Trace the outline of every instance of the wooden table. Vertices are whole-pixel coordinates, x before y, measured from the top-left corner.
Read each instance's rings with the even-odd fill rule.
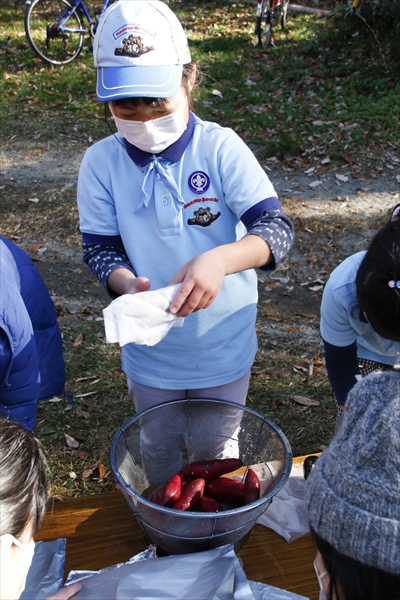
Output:
[[[82,498],[55,502],[49,506],[41,527],[36,536],[36,540],[48,541],[62,537],[67,538],[67,545],[65,567],[65,576],[73,569],[86,569],[95,570],[128,560],[132,556],[146,549],[149,543],[121,492],[111,492]],[[319,600],[319,589],[313,566],[315,551],[309,534],[289,543],[273,531],[256,523],[242,548],[237,551],[248,579],[265,583],[300,594],[312,600]],[[293,462],[302,462],[304,457],[299,457]]]

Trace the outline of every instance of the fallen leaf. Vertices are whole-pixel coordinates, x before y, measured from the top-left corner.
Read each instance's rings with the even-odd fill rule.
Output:
[[[73,451],[72,454],[73,457],[79,460],[83,460],[84,458],[85,457],[83,452],[79,451]]]
[[[30,198],[27,200],[34,203],[38,203],[39,202],[39,198],[35,197],[34,198]]]
[[[84,471],[83,471],[82,475],[82,479],[87,479],[94,471],[96,467],[91,467],[93,468],[89,468]]]
[[[93,379],[95,379],[99,377],[99,375],[97,374],[95,375],[93,375],[84,377],[80,377],[75,380],[77,382]]]
[[[315,188],[323,183],[321,180],[318,180],[311,182],[309,185],[310,188]]]
[[[348,177],[342,174],[336,174],[335,176],[338,180],[343,182],[347,182],[349,179]]]
[[[53,403],[61,402],[62,400],[63,399],[56,396],[53,397],[48,400],[48,402]]]
[[[319,406],[320,402],[316,400],[307,397],[294,395],[292,396],[291,396],[294,401],[300,404],[307,406]]]
[[[77,440],[82,441],[86,441],[87,439],[87,437],[80,434],[74,431],[68,431],[68,435],[72,437]]]
[[[317,286],[313,286],[308,288],[309,290],[314,292],[322,290],[324,286],[322,285],[315,285]]]
[[[74,438],[66,433],[64,433],[65,440],[68,447],[73,448],[78,448],[79,446],[79,442]]]
[[[98,468],[99,472],[99,476],[101,480],[105,475],[107,470],[105,466],[102,464],[100,464]]]
[[[32,252],[36,252],[42,247],[38,244],[36,245],[31,245],[33,246],[29,247],[29,251]]]
[[[76,338],[73,344],[73,347],[77,347],[77,346],[81,345],[81,344],[83,340],[83,335],[81,332]]]
[[[344,159],[344,160],[350,164],[353,164],[354,161],[347,155],[345,153],[341,153],[341,155]]]
[[[119,378],[121,374],[120,372],[114,371],[109,373],[109,377],[113,378],[116,379],[114,378]]]
[[[77,417],[81,417],[88,420],[90,419],[90,417],[89,413],[85,411],[78,405],[77,409],[76,410],[76,415]]]
[[[222,91],[216,90],[218,89],[213,89],[211,93],[214,95],[220,97],[218,98],[223,98],[223,96],[221,92]]]
[[[308,369],[302,366],[298,365],[293,365],[293,369],[298,371],[307,372],[308,374]]]

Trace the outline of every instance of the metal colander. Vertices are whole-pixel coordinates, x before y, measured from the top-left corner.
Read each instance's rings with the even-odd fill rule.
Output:
[[[286,437],[274,423],[254,410],[229,402],[210,399],[187,399],[167,402],[139,413],[123,425],[114,436],[110,451],[111,467],[124,495],[148,538],[167,553],[176,554],[207,550],[226,544],[235,544],[247,534],[289,477],[292,461],[292,453]],[[150,500],[158,489],[184,466],[194,461],[227,458],[241,458],[243,465],[261,469],[261,499],[247,505],[235,507],[216,513],[180,511],[157,505]],[[240,476],[245,477],[244,467]]]

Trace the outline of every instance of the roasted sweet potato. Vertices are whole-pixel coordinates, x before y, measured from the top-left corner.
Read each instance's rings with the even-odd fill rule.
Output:
[[[179,500],[174,504],[173,508],[177,510],[187,511],[193,509],[199,501],[203,495],[205,486],[205,480],[201,478],[197,478],[185,485],[184,489]]]
[[[152,500],[154,502],[163,506],[172,507],[178,501],[180,497],[182,492],[183,482],[183,476],[179,473],[171,478],[155,495]]]
[[[248,504],[257,500],[260,498],[260,481],[258,476],[253,469],[249,468],[247,471],[244,482],[245,492],[245,504]]]
[[[218,500],[236,503],[239,502],[244,502],[245,495],[244,488],[244,483],[235,479],[226,477],[219,478],[206,481],[205,494],[217,499]]]
[[[203,512],[219,512],[223,510],[222,506],[221,505],[215,498],[208,496],[203,495],[199,502],[199,510]]]

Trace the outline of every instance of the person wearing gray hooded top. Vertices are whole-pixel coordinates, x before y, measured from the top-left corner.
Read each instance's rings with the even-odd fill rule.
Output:
[[[330,445],[317,460],[307,480],[307,498],[310,527],[318,549],[314,564],[321,590],[320,599],[337,600],[400,600],[400,375],[392,372],[371,374],[357,383],[349,393],[342,427]]]

